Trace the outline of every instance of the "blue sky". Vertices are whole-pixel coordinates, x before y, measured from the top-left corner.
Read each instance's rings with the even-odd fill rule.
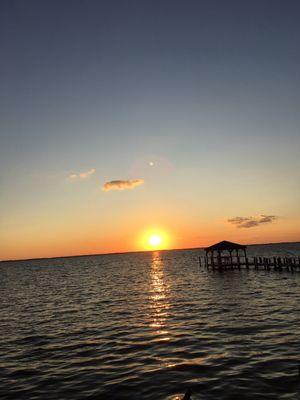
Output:
[[[41,215],[48,214],[68,226],[69,222],[61,216],[95,201],[97,211],[78,223],[89,226],[89,222],[103,215],[119,229],[113,216],[122,213],[127,217],[138,206],[144,211],[153,206],[166,210],[170,203],[187,209],[182,218],[201,222],[202,216],[214,223],[214,215],[224,219],[237,215],[269,213],[299,220],[300,131],[299,108],[300,33],[299,18],[300,6],[298,1],[142,1],[15,1],[1,1],[0,41],[2,52],[0,67],[1,84],[0,103],[0,166],[2,239],[7,243],[13,243],[13,237],[22,236],[20,225],[30,233],[32,221],[42,221]],[[145,179],[145,186],[125,193],[101,194],[102,184],[113,179]],[[90,170],[95,167],[96,173],[86,182],[69,183],[67,178],[71,173]],[[151,158],[159,160],[155,173],[146,169]],[[169,172],[165,172],[161,160],[172,167]],[[61,232],[62,226],[48,227],[53,232]],[[109,226],[99,221],[99,229],[106,230]],[[297,233],[295,227],[289,237],[296,239]],[[260,239],[272,237],[264,232]],[[48,231],[45,221],[42,232]]]

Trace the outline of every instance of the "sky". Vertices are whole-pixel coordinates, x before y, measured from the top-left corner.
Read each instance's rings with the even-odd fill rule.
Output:
[[[13,259],[145,250],[144,238],[151,232],[159,232],[168,238],[167,248],[202,247],[224,239],[244,243],[300,241],[300,23],[300,3],[296,0],[227,0],[164,0],[160,1],[140,0],[81,1],[77,0],[1,0],[0,8],[0,259]]]

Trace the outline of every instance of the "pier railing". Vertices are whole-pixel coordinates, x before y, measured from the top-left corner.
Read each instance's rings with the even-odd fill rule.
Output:
[[[272,270],[286,270],[294,272],[295,271],[300,271],[300,257],[263,257],[227,256],[205,256],[203,257],[199,257],[199,264],[201,268],[203,266],[207,269],[217,269],[221,270],[232,269],[239,269],[244,268],[248,269],[253,268],[257,270],[259,269]]]

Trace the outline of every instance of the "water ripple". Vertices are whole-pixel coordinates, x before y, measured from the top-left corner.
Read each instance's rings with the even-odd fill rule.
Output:
[[[0,315],[2,324],[0,330],[0,399],[117,399],[173,400],[182,395],[187,387],[192,387],[194,399],[300,399],[300,383],[298,368],[300,357],[300,274],[272,273],[265,271],[229,271],[225,274],[200,270],[197,263],[198,252],[192,250],[86,257],[6,263],[0,263],[1,280],[0,285],[1,296]],[[252,249],[259,255],[271,248],[261,246]],[[287,251],[282,245],[275,249],[278,255]],[[300,251],[300,245],[293,250],[290,244],[288,251]]]

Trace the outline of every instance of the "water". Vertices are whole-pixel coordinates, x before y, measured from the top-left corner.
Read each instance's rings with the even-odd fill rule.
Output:
[[[300,360],[300,273],[265,271],[229,271],[221,273],[199,269],[197,260],[199,250],[186,250],[67,258],[0,263],[0,293],[1,297],[0,316],[0,399],[135,399],[174,399],[183,395],[187,387],[192,387],[192,399],[300,399],[300,378],[297,373]],[[300,255],[300,244],[249,247],[249,255]]]

